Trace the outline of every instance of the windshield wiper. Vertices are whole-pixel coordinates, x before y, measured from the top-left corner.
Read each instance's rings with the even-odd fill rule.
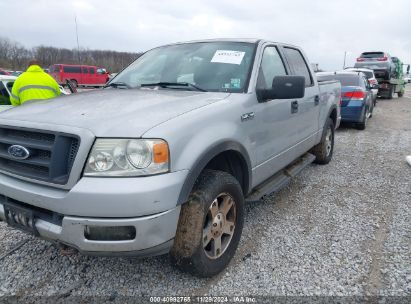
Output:
[[[102,88],[112,87],[116,88],[121,87],[125,87],[129,89],[132,88],[129,85],[123,82],[113,82],[108,84],[107,84]]]
[[[198,86],[191,83],[185,82],[157,82],[159,83],[155,83],[141,84],[141,87],[147,87],[154,86],[165,87],[180,86],[193,88],[197,90],[197,91],[206,92],[208,91]]]

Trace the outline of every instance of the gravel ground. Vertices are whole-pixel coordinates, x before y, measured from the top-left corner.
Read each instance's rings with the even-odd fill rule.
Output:
[[[337,131],[333,162],[326,166],[312,165],[306,169],[283,190],[266,198],[263,202],[247,205],[244,231],[236,256],[226,271],[212,279],[200,279],[180,272],[169,265],[167,256],[143,259],[104,258],[88,257],[77,254],[65,254],[47,242],[29,236],[0,224],[0,295],[35,296],[47,295],[63,297],[67,299],[77,296],[105,296],[112,300],[121,296],[152,295],[158,296],[183,295],[286,295],[357,296],[372,295],[411,296],[411,169],[404,160],[405,155],[411,154],[411,87],[404,98],[380,101],[365,131],[359,131],[345,125]]]

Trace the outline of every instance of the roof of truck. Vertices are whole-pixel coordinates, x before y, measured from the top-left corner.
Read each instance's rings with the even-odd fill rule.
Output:
[[[169,45],[174,45],[190,43],[212,42],[234,42],[255,43],[259,43],[257,42],[268,43],[278,44],[295,47],[299,47],[291,44],[285,43],[284,43],[268,40],[256,38],[216,38],[214,39],[207,39],[197,40],[185,41],[174,43],[166,44]]]

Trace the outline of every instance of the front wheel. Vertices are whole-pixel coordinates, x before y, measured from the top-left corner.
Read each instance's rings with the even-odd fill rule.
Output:
[[[335,133],[334,124],[331,118],[328,118],[324,126],[324,129],[322,137],[321,142],[314,147],[311,151],[311,153],[317,158],[313,161],[318,164],[327,164],[331,161],[333,153],[334,143],[334,135]]]
[[[226,267],[234,255],[242,233],[244,212],[244,199],[240,184],[233,176],[225,172],[212,170],[205,170],[200,176],[196,182],[188,200],[182,207],[173,247],[170,252],[171,262],[184,271],[203,277],[208,277],[216,275]]]

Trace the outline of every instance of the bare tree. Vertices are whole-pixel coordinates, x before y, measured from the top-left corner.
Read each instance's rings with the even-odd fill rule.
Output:
[[[40,45],[31,49],[27,49],[19,43],[8,39],[0,37],[0,66],[17,70],[22,70],[26,68],[27,63],[31,58],[35,58],[40,62],[43,67],[48,67],[51,65],[59,63],[70,64],[74,64],[93,65],[106,68],[109,72],[118,72],[129,64],[141,55],[141,53],[118,52],[110,50],[100,50],[80,49],[80,56],[77,55],[78,51],[77,49],[56,48],[56,47]],[[77,61],[79,57],[81,58],[81,62]]]

